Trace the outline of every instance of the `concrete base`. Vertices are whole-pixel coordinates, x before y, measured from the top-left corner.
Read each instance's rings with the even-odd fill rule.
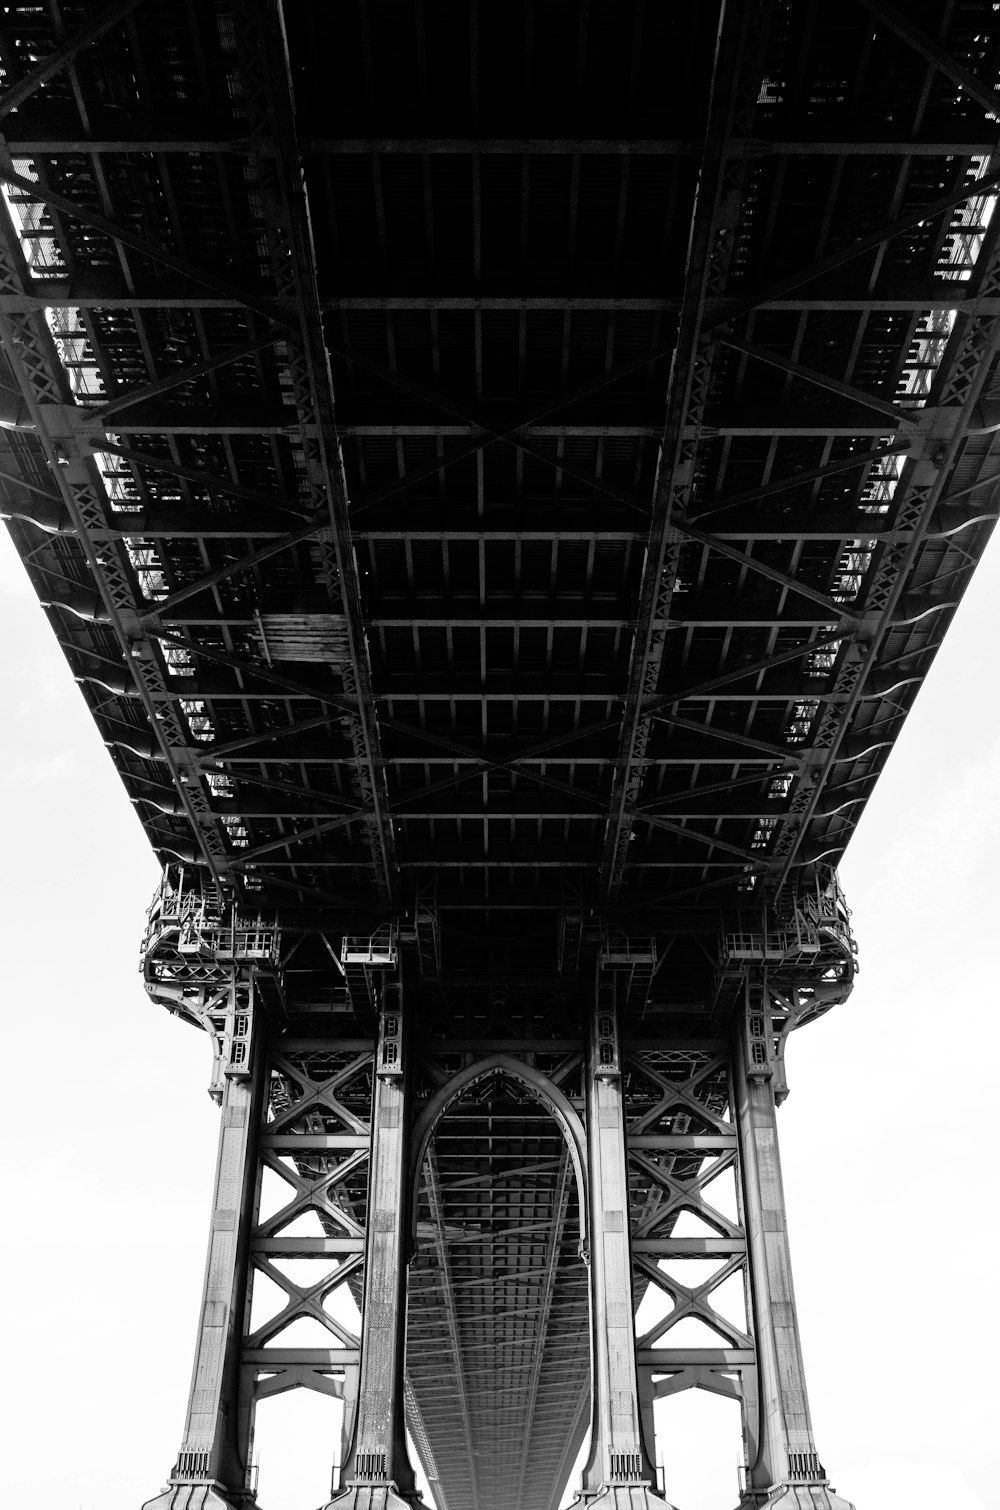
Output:
[[[235,1510],[252,1502],[245,1499],[230,1499],[215,1485],[194,1483],[170,1486],[160,1494],[144,1503],[141,1510]]]
[[[786,1485],[775,1490],[769,1495],[756,1496],[751,1493],[742,1500],[738,1510],[857,1510],[853,1504],[840,1496],[831,1488],[820,1485]]]

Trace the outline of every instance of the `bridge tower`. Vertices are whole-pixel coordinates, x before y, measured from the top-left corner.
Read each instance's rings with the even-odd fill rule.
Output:
[[[217,1510],[254,1505],[253,1422],[259,1400],[298,1386],[318,1390],[343,1401],[342,1441],[329,1447],[340,1468],[330,1503],[346,1510],[378,1510],[419,1502],[407,1428],[435,1491],[447,1505],[422,1407],[428,1377],[406,1353],[408,1276],[428,1234],[421,1207],[448,1202],[447,1175],[426,1173],[433,1143],[451,1107],[488,1103],[493,1120],[503,1085],[553,1119],[561,1138],[562,1197],[545,1233],[551,1269],[576,1267],[576,1308],[557,1301],[586,1342],[563,1379],[565,1395],[581,1404],[543,1499],[555,1503],[586,1425],[591,1437],[579,1491],[584,1503],[614,1510],[661,1505],[653,1422],[655,1401],[695,1386],[740,1401],[745,1451],[739,1510],[840,1510],[813,1438],[795,1309],[775,1112],[785,1095],[784,1050],[789,1032],[844,998],[853,983],[855,945],[834,870],[816,866],[781,914],[719,916],[711,1014],[718,1027],[700,1036],[648,1009],[657,943],[567,911],[563,924],[562,991],[538,1012],[511,1013],[505,1027],[480,1014],[478,1039],[459,1036],[461,1016],[435,979],[436,935],[433,913],[384,927],[369,938],[341,934],[328,998],[296,1003],[286,990],[285,961],[295,948],[279,917],[247,914],[190,868],[169,867],[151,907],[142,957],[149,995],[210,1034],[214,1053],[211,1093],[220,1105],[221,1123],[206,1272],[184,1433],[167,1487],[148,1510]],[[747,1319],[739,1328],[713,1306],[713,1292],[735,1274],[744,1280]],[[250,1323],[256,1276],[275,1280],[286,1296],[283,1308],[264,1325]],[[437,1229],[444,1280],[455,1290],[452,1250],[480,1231],[472,1220]],[[469,1410],[462,1339],[456,1337],[455,1372],[436,1380],[456,1414]],[[327,1349],[282,1345],[281,1333],[302,1317],[320,1321],[331,1336]],[[692,1317],[715,1333],[719,1346],[673,1346],[671,1328]],[[478,1503],[534,1504],[528,1487],[479,1485]],[[262,1175],[279,1173],[289,1197],[275,1212],[261,1210]],[[735,1213],[729,1216],[711,1188],[727,1172],[735,1178]],[[286,1277],[281,1261],[312,1259],[316,1276],[306,1285]],[[558,1335],[546,1319],[526,1341],[540,1355]],[[684,1283],[676,1269],[716,1261],[711,1277]],[[637,1331],[637,1307],[659,1294],[657,1318]],[[331,1297],[350,1294],[361,1323],[351,1326]],[[564,1232],[572,1188],[575,1231]],[[686,1215],[700,1234],[675,1232]],[[302,1234],[306,1214],[322,1235]],[[537,1370],[530,1404],[539,1409]]]

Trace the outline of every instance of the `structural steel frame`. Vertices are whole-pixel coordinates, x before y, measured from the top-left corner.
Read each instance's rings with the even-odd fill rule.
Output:
[[[7,526],[164,872],[143,950],[148,991],[211,1035],[222,1124],[215,1207],[188,1420],[164,1510],[253,1503],[252,1421],[258,1399],[306,1386],[345,1402],[337,1491],[360,1510],[415,1496],[404,1422],[440,1510],[555,1510],[589,1425],[583,1495],[622,1508],[657,1502],[655,1403],[693,1386],[740,1401],[746,1456],[740,1504],[838,1507],[812,1433],[795,1321],[775,1128],[787,1036],[850,993],[856,954],[835,870],[995,524],[1000,461],[1000,171],[995,128],[1000,39],[989,0],[722,3],[677,10],[630,1],[494,13],[476,0],[463,27],[421,4],[49,0],[8,6],[0,25],[0,495]],[[281,1309],[251,1318],[255,1275],[279,1286]],[[331,1335],[327,1348],[297,1347],[281,1334],[306,1320]],[[719,1344],[674,1346],[671,1329],[693,1319]],[[264,1213],[264,1171],[289,1186],[287,1206]],[[739,1277],[746,1313],[733,1320],[715,1293]],[[735,1182],[729,1215],[712,1201],[713,1180]]]

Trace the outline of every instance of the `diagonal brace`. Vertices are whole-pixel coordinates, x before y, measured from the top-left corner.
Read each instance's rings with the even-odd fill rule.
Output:
[[[177,463],[171,458],[123,447],[102,436],[88,437],[87,442],[95,451],[118,456],[131,465],[143,467],[195,483],[200,486],[218,490],[238,499],[269,509],[299,517],[308,513],[305,507],[294,508],[282,499],[244,486],[224,477]]]
[[[819,371],[748,341],[721,333],[718,338],[721,344],[744,355],[776,368],[813,385],[843,397],[886,417],[894,424],[899,425],[911,417],[896,404],[860,389],[854,385],[837,380]]]
[[[794,473],[771,480],[759,487],[716,500],[708,507],[691,516],[694,522],[700,522],[709,516],[764,499],[782,492],[877,462],[886,457],[902,454],[909,450],[909,443],[905,441],[871,451],[854,453],[813,469]]]
[[[851,631],[824,635],[796,647],[769,655],[692,686],[652,698],[644,704],[644,712],[650,714],[664,708],[676,706],[684,700],[709,693],[721,687],[764,673],[773,668],[799,659],[803,656],[824,647],[839,645],[842,641],[853,637]]]
[[[137,404],[171,390],[270,347],[285,337],[285,331],[274,329],[265,334],[219,352],[199,362],[170,373],[156,380],[117,394],[95,411],[93,417],[100,423],[104,423],[112,416]]]
[[[708,724],[674,715],[659,713],[654,715],[658,722],[673,726],[691,732],[709,736],[713,739],[728,742],[744,748],[748,751],[764,755],[776,761],[799,763],[802,754],[786,746],[782,746]]]
[[[870,234],[851,240],[847,246],[792,273],[728,307],[721,306],[713,328],[718,329],[729,324],[734,319],[779,298],[869,252],[876,250],[896,236],[957,207],[971,198],[980,196],[1000,185],[1000,169],[974,181],[966,179],[961,187],[883,224]]]
[[[860,622],[860,616],[820,591],[800,582],[795,578],[746,553],[708,533],[703,532],[685,524],[678,523],[677,527],[684,535],[753,572],[812,602],[829,611],[832,617],[844,619],[851,623]]]
[[[44,84],[67,65],[83,50],[136,9],[141,0],[115,0],[112,4],[67,39],[50,54],[43,58],[25,77],[5,91],[0,100],[0,119],[18,109]]]
[[[40,182],[27,178],[0,164],[0,181],[21,192],[27,198],[47,205],[50,209],[67,216],[120,244],[138,252],[160,265],[168,267],[203,287],[232,300],[271,321],[290,326],[292,321],[275,307],[256,300],[178,255],[92,210],[51,190]]]
[[[979,104],[992,116],[1000,119],[1000,95],[964,66],[945,49],[893,7],[882,0],[858,0],[861,5],[908,44],[927,61]]]
[[[325,515],[260,547],[193,582],[178,589],[165,599],[158,601],[155,612],[145,615],[142,620],[143,628],[161,622],[163,614],[170,612],[177,605],[262,562],[330,529],[329,518]]]
[[[638,809],[633,811],[633,815],[652,826],[660,828],[680,838],[696,840],[712,849],[718,849],[752,863],[758,862],[760,855],[730,843],[717,836],[704,834],[699,831],[673,823],[657,815]]]

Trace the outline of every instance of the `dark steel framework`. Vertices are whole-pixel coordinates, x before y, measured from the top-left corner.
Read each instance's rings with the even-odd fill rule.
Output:
[[[1,20],[0,483],[10,532],[165,871],[144,952],[149,991],[214,1035],[223,1123],[218,1196],[187,1433],[165,1501],[178,1510],[253,1499],[250,1457],[255,1400],[303,1384],[346,1401],[344,1492],[360,1507],[412,1495],[403,1412],[441,1510],[554,1510],[588,1424],[594,1428],[583,1493],[621,1505],[653,1501],[653,1400],[693,1385],[740,1399],[748,1454],[742,1504],[837,1505],[812,1440],[795,1328],[773,1124],[786,1033],[848,994],[855,955],[834,870],[993,527],[1000,467],[1000,220],[995,220],[1000,29],[986,0],[914,0],[904,15],[878,0],[777,0],[675,7],[625,0],[506,7],[280,0],[9,4]],[[250,1328],[251,1273],[265,1272],[289,1297],[278,1317]],[[712,1290],[742,1273],[748,1312],[739,1327],[712,1309]],[[282,1347],[279,1333],[305,1316],[334,1333],[329,1349]],[[290,1207],[265,1218],[257,1197],[265,1167],[291,1187]],[[670,1326],[699,1317],[721,1345],[671,1348]],[[636,1338],[631,1314],[649,1292],[673,1308]],[[709,1182],[730,1171],[738,1191],[735,1219],[711,1204]],[[679,1281],[676,1263],[710,1255],[720,1266],[704,1285]],[[300,1284],[287,1265],[308,1259],[324,1270]],[[705,1230],[677,1236],[684,1212]],[[311,1212],[312,1235],[285,1230]]]

